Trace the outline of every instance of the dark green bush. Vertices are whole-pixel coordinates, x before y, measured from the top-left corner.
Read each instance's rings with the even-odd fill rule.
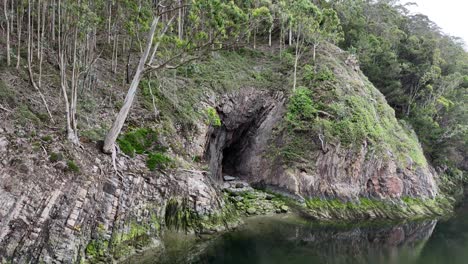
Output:
[[[158,170],[166,169],[170,167],[173,163],[172,159],[165,155],[161,153],[155,152],[157,153],[151,153],[149,154],[146,162],[147,166],[151,171]]]
[[[298,87],[294,92],[288,104],[287,109],[287,113],[286,117],[289,123],[294,127],[300,128],[308,125],[314,118],[317,111],[316,107],[312,99],[312,94],[311,90],[305,87]]]

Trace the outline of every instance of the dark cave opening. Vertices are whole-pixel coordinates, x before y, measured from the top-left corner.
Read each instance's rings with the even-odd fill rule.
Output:
[[[267,148],[272,129],[279,121],[282,118],[283,112],[284,99],[282,93],[271,93],[253,88],[245,88],[234,93],[225,95],[220,102],[215,108],[221,121],[221,126],[213,127],[208,131],[209,135],[205,147],[205,160],[209,162],[209,169],[213,179],[218,181],[222,181],[224,175],[232,176],[247,180],[258,175],[260,167],[261,156],[263,152]]]
[[[231,138],[227,140],[222,152],[221,171],[222,175],[228,175],[238,177],[242,177],[247,173],[246,168],[242,165],[243,157],[248,153],[246,153],[249,149],[251,144],[252,138],[255,133],[255,128],[254,123],[256,122],[251,121],[240,126],[234,131],[232,131]]]

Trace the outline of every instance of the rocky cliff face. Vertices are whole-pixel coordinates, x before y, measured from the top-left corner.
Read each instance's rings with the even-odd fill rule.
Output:
[[[437,195],[436,174],[425,160],[420,147],[411,131],[403,129],[396,119],[393,111],[387,104],[384,97],[366,79],[345,53],[334,47],[328,47],[319,58],[319,64],[333,70],[334,81],[324,82],[311,90],[319,95],[313,98],[319,101],[333,93],[334,98],[322,103],[345,107],[354,119],[341,133],[346,134],[336,136],[336,128],[323,126],[291,132],[290,125],[287,121],[288,100],[282,93],[263,91],[256,89],[245,89],[223,96],[216,108],[223,123],[221,127],[213,130],[208,144],[207,153],[212,174],[219,178],[221,174],[236,175],[254,184],[268,186],[305,199],[314,197],[327,198],[338,198],[345,201],[352,200],[356,201],[360,197],[383,199],[400,199],[404,197],[433,198]],[[353,133],[354,125],[370,126],[362,128],[372,130],[359,141],[347,146],[339,139]],[[309,123],[333,124],[344,121],[335,116],[342,113],[318,111],[317,117]],[[287,152],[297,152],[292,160],[287,160],[281,154]],[[374,129],[383,130],[373,139],[371,133]],[[419,159],[419,165],[414,161],[412,155]],[[355,100],[365,105],[354,105]],[[372,115],[370,123],[366,115]]]
[[[8,130],[0,131],[2,146],[0,152],[0,256],[6,257],[13,263],[36,263],[42,261],[49,263],[78,263],[88,254],[88,258],[105,260],[111,256],[108,252],[123,257],[131,253],[134,249],[157,244],[161,228],[166,226],[172,216],[167,209],[169,203],[178,205],[181,209],[183,203],[192,212],[196,212],[197,217],[209,217],[220,212],[224,204],[222,196],[211,180],[200,172],[179,170],[169,174],[149,173],[141,159],[119,158],[117,164],[118,172],[113,171],[109,158],[99,153],[98,149],[77,150],[72,153],[81,172],[71,172],[64,161],[58,161],[51,167],[46,149],[67,153],[62,145],[51,143],[38,154],[28,140],[14,137]],[[183,226],[175,219],[172,223]]]

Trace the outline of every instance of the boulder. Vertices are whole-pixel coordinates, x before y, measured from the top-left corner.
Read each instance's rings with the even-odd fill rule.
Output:
[[[231,176],[227,175],[224,175],[223,177],[224,181],[232,181],[236,180],[236,177]]]

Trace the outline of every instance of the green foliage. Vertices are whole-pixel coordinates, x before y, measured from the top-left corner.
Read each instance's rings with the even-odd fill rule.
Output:
[[[53,163],[55,163],[55,162],[63,160],[63,155],[60,153],[55,152],[51,152],[49,156],[49,161]]]
[[[173,163],[172,159],[165,155],[161,153],[149,153],[148,156],[146,163],[148,168],[152,171],[157,170],[163,170],[169,168]]]
[[[68,160],[67,163],[67,169],[69,172],[78,173],[80,172],[80,169],[78,165],[72,160]]]
[[[303,67],[302,71],[302,75],[303,81],[309,85],[320,85],[320,82],[330,81],[334,81],[335,80],[335,76],[332,70],[325,66],[326,67],[321,67],[319,71],[317,73],[314,67],[315,66],[312,66],[307,64]]]
[[[17,103],[17,98],[15,90],[10,89],[3,80],[0,79],[0,104],[7,106],[14,107]]]
[[[41,121],[37,115],[30,110],[28,106],[24,105],[21,105],[16,109],[15,114],[15,119],[19,124],[24,125],[31,124],[38,125],[42,122]]]
[[[138,128],[140,129],[135,129],[120,136],[118,140],[119,146],[122,151],[129,156],[133,157],[137,154],[143,154],[147,156],[146,163],[147,166],[151,171],[168,169],[174,166],[174,163],[172,159],[164,154],[166,148],[162,146],[158,141],[158,136],[157,132],[149,128]]]
[[[41,139],[42,141],[47,142],[51,142],[53,139],[51,135],[45,135],[47,136],[43,136]]]
[[[158,143],[158,139],[157,132],[151,129],[147,128],[140,128],[123,134],[119,137],[117,141],[121,150],[126,154],[133,157],[137,154],[142,154],[149,153],[156,150],[162,150]]]
[[[294,92],[290,99],[287,107],[287,111],[286,118],[290,125],[292,125],[294,128],[301,129],[308,126],[309,124],[314,118],[317,111],[313,101],[311,97],[312,93],[310,89],[303,87],[298,87]]]
[[[395,2],[381,1],[332,1],[332,5],[339,15],[345,34],[344,41],[340,44],[343,48],[355,51],[359,58],[361,68],[371,81],[385,96],[390,105],[395,109],[397,116],[407,119],[414,128],[418,135],[428,156],[435,165],[446,164],[448,160],[454,160],[459,166],[464,163],[458,157],[468,150],[467,132],[459,129],[458,125],[466,126],[467,115],[464,79],[468,72],[468,57],[463,44],[457,39],[443,34],[427,17],[422,15],[410,16],[407,8]],[[379,22],[368,24],[369,19]]]
[[[214,127],[219,127],[222,125],[221,120],[216,110],[212,107],[208,107],[205,111],[206,113],[208,124]]]

